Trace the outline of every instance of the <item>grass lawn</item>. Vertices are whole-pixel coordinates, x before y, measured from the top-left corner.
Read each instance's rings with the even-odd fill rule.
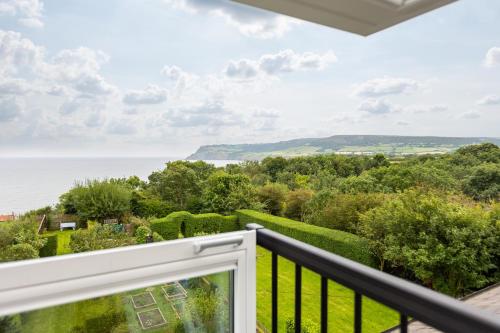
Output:
[[[354,292],[330,280],[329,285],[329,332],[352,332],[353,328],[354,302]],[[271,324],[271,252],[259,247],[257,251],[257,317],[260,324],[270,330]],[[278,302],[279,332],[286,332],[286,320],[294,317],[294,305],[295,263],[280,257],[278,263]],[[399,324],[399,314],[392,310],[370,299],[363,297],[362,309],[363,319],[363,332],[379,332]],[[320,275],[303,268],[302,275],[302,318],[320,323]]]
[[[57,255],[61,255],[73,253],[71,251],[70,244],[70,240],[71,234],[75,232],[72,230],[66,230],[64,231],[52,231],[44,233],[44,235],[57,235],[58,239],[58,242]]]

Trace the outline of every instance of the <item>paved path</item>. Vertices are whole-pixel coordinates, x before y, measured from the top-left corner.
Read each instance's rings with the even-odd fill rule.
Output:
[[[494,313],[498,316],[500,316],[500,283],[481,291],[479,291],[470,295],[463,299],[463,302],[490,312],[490,313]],[[411,322],[408,326],[408,333],[433,333],[442,332],[426,325],[420,322],[414,321],[416,322]],[[396,333],[400,332],[399,328],[390,331],[390,333]]]

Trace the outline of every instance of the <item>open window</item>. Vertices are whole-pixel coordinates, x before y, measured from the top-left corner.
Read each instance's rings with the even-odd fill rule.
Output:
[[[198,237],[70,255],[0,264],[0,274],[2,281],[0,288],[0,317],[6,328],[10,321],[19,321],[23,332],[46,331],[45,326],[59,325],[59,332],[119,332],[249,332],[255,332],[255,231],[241,231],[210,236]],[[89,316],[92,312],[101,312],[97,315]]]

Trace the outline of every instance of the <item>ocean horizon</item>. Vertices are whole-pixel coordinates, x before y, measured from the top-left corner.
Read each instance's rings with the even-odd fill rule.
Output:
[[[75,183],[91,179],[120,178],[135,175],[144,180],[154,171],[163,169],[167,162],[175,160],[183,160],[183,158],[169,157],[1,157],[0,162],[0,214],[21,214],[30,210],[57,204],[60,195],[69,190]],[[224,160],[208,160],[205,162],[220,166],[224,166],[229,163],[236,163],[240,161]]]

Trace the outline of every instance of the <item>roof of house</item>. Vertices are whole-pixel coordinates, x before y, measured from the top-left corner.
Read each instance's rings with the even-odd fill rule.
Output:
[[[458,0],[271,0],[232,0],[234,1],[272,11],[308,21],[366,36],[387,28]]]
[[[11,215],[0,215],[0,222],[2,222],[11,221],[15,219],[15,215],[13,214],[9,214]]]

